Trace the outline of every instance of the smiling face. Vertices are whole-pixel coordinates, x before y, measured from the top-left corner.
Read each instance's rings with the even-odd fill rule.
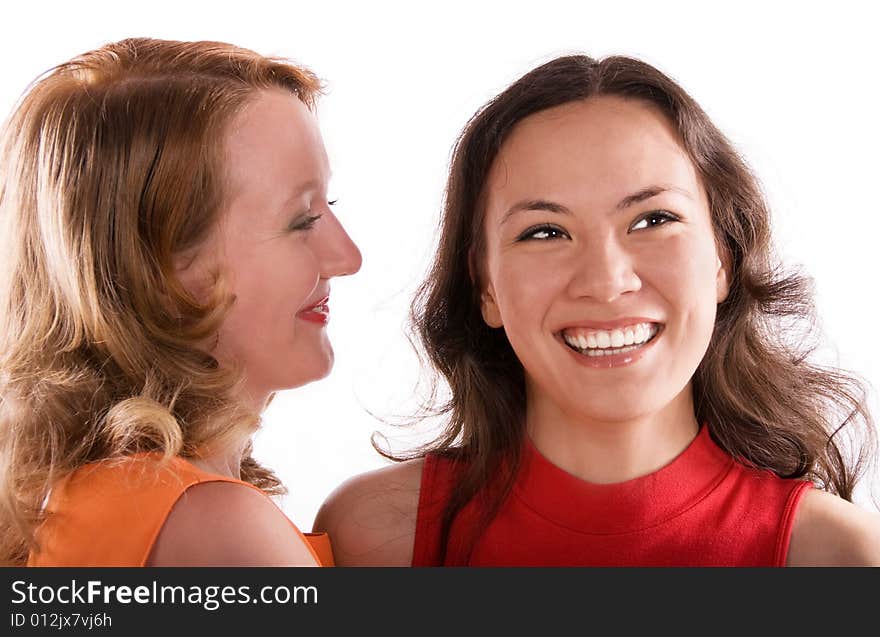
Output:
[[[327,375],[332,367],[333,353],[325,328],[328,317],[329,279],[358,271],[361,255],[330,209],[326,194],[331,170],[315,118],[295,95],[273,90],[262,92],[232,121],[226,141],[226,196],[220,222],[205,245],[200,247],[194,260],[185,263],[181,273],[184,283],[198,295],[214,270],[221,272],[235,299],[222,324],[214,354],[221,363],[241,365],[245,373],[247,398],[261,405],[271,391],[299,386]]]
[[[717,304],[727,295],[727,276],[715,244],[707,196],[674,128],[657,110],[639,101],[602,96],[542,111],[519,122],[504,142],[492,166],[484,188],[486,248],[481,270],[483,317],[490,326],[502,327],[524,368],[530,414],[537,407],[597,421],[616,422],[654,414],[689,396],[685,390],[705,353],[712,334]]]

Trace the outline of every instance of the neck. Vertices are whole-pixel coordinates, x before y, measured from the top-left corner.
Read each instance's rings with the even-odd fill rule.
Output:
[[[603,420],[565,411],[559,405],[536,392],[528,391],[526,418],[527,432],[538,451],[552,463],[569,473],[585,481],[598,484],[606,484],[622,482],[653,473],[669,463],[687,448],[697,434],[699,426],[694,415],[691,385],[689,384],[670,403],[658,411],[619,420]]]
[[[250,441],[249,438],[239,443],[223,449],[214,449],[207,451],[202,455],[191,460],[192,464],[205,471],[215,474],[240,480],[241,478],[241,466],[244,455]]]
[[[204,471],[241,480],[241,463],[249,446],[255,429],[239,438],[231,441],[225,440],[206,447],[199,450],[199,455],[191,458],[190,462]],[[260,415],[275,394],[243,377],[234,392],[240,407],[251,414]],[[218,360],[222,360],[221,355],[215,351]]]
[[[237,383],[232,393],[240,403],[253,412],[259,414],[266,408],[274,395],[275,391],[257,378],[249,377],[247,373],[241,373]],[[242,372],[244,366],[234,358],[230,356],[220,347],[216,347],[209,351],[217,359],[221,366]]]
[[[255,413],[260,414],[264,411],[274,396],[275,392],[266,388],[257,386],[253,383],[245,383],[243,387],[239,390],[239,398],[246,407]]]
[[[232,438],[224,437],[199,449],[198,455],[191,460],[193,464],[208,472],[240,480],[242,462],[251,445],[253,435],[259,423],[254,421],[252,429],[235,434]],[[247,416],[256,412],[247,402],[243,402],[244,412],[240,415]]]

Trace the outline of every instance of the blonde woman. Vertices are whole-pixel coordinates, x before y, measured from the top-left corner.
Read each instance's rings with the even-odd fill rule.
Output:
[[[327,375],[334,359],[326,331],[331,278],[357,272],[361,255],[332,212],[326,192],[330,169],[313,110],[321,84],[309,70],[224,43],[128,39],[84,54],[46,73],[24,96],[3,130],[0,199],[0,506],[2,513],[2,562],[13,565],[316,565],[333,563],[326,536],[302,534],[268,497],[284,490],[275,475],[251,457],[251,437],[259,424],[259,414],[276,390],[299,386]]]

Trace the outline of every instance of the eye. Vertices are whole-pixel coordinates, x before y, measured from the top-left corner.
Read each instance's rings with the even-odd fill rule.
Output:
[[[517,242],[522,241],[537,240],[542,241],[559,239],[568,237],[567,233],[559,227],[547,224],[534,226],[526,230],[517,237]]]
[[[328,201],[328,205],[331,206],[337,205],[338,199],[335,199],[333,200]]]
[[[292,222],[288,228],[289,231],[307,231],[313,228],[316,222],[323,216],[319,214],[317,215],[308,215],[298,218]]]
[[[677,216],[667,211],[661,210],[657,210],[648,213],[644,215],[630,227],[629,231],[646,229],[662,225],[671,222],[680,221]]]

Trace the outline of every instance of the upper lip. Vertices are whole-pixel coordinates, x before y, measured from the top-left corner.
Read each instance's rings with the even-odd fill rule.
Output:
[[[608,331],[641,323],[655,323],[662,324],[662,322],[654,318],[644,317],[625,317],[616,319],[603,321],[575,321],[564,325],[558,331],[563,331],[567,329],[574,329],[578,328]]]
[[[329,292],[328,292],[314,302],[312,302],[307,305],[303,307],[301,311],[307,311],[319,306],[324,305],[329,301]]]

